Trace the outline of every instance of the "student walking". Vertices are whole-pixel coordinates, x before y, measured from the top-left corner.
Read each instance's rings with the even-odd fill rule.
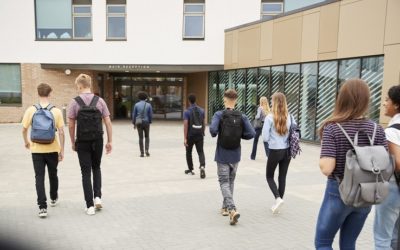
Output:
[[[37,88],[39,99],[39,103],[28,108],[25,112],[22,122],[23,129],[22,133],[26,149],[30,150],[32,154],[32,158],[35,174],[35,178],[37,198],[37,203],[39,207],[39,211],[38,216],[42,218],[47,217],[47,199],[45,191],[45,177],[46,165],[48,170],[50,189],[50,206],[56,206],[58,199],[58,178],[57,171],[58,163],[63,160],[64,154],[64,123],[61,111],[52,105],[49,100],[52,89],[47,83],[40,83]],[[28,139],[28,130],[31,126],[30,139]]]
[[[385,134],[383,128],[371,120],[366,118],[365,115],[368,109],[370,100],[370,91],[367,84],[363,80],[357,79],[352,79],[346,81],[340,88],[333,113],[322,125],[320,131],[321,144],[320,165],[321,172],[328,177],[325,193],[321,206],[316,227],[315,244],[315,249],[332,249],[332,244],[336,234],[340,228],[340,236],[339,245],[340,249],[355,249],[356,241],[362,229],[366,219],[371,209],[371,206],[363,207],[356,207],[345,205],[340,196],[338,180],[343,180],[347,152],[353,148],[353,147],[342,131],[339,125],[344,129],[350,138],[354,138],[358,131],[363,131],[366,133],[360,133],[358,139],[358,146],[369,146],[370,142],[368,136],[372,139],[375,130],[375,136],[374,145],[386,146]]]
[[[140,157],[144,157],[145,152],[148,158],[150,156],[149,149],[149,144],[150,140],[149,135],[150,129],[150,125],[152,122],[152,117],[153,113],[151,104],[146,102],[147,94],[142,91],[138,93],[139,103],[138,101],[134,106],[132,113],[132,122],[135,130],[137,129],[139,137]],[[145,148],[143,145],[143,137],[145,137]]]
[[[194,145],[196,146],[196,150],[198,154],[200,163],[200,178],[204,179],[206,177],[205,170],[205,157],[203,149],[204,141],[205,120],[204,110],[196,104],[196,96],[193,94],[189,94],[188,98],[190,106],[184,113],[184,145],[186,149],[186,158],[188,169],[189,170],[185,170],[185,174],[190,174],[194,175],[193,168],[192,150]]]
[[[277,91],[272,97],[272,112],[266,116],[263,127],[263,140],[269,144],[269,154],[266,167],[266,180],[275,198],[275,204],[270,208],[273,214],[279,213],[280,209],[284,202],[283,198],[285,190],[287,173],[291,158],[289,148],[289,144],[288,139],[290,126],[295,123],[294,119],[288,112],[287,104],[285,95]],[[279,189],[274,180],[274,172],[279,164],[279,178],[278,176]]]
[[[270,108],[268,103],[268,99],[264,96],[262,96],[259,101],[259,104],[253,125],[254,128],[256,133],[253,142],[253,146],[251,156],[250,155],[251,160],[255,160],[257,151],[257,147],[260,135],[261,135],[264,122],[265,118],[270,112]],[[269,153],[269,149],[268,142],[263,142],[266,155],[268,157]]]
[[[110,118],[110,114],[106,104],[103,99],[93,94],[91,90],[92,84],[91,76],[84,74],[80,74],[75,81],[79,95],[71,101],[68,108],[69,128],[72,150],[77,152],[81,169],[83,190],[87,208],[85,212],[89,215],[95,215],[95,209],[100,209],[103,207],[101,199],[102,195],[101,189],[102,185],[101,168],[100,168],[103,151],[103,131],[102,120],[105,123],[107,135],[107,142],[105,148],[108,155],[112,150],[112,126]],[[91,173],[93,172],[93,189],[92,186]]]
[[[241,157],[241,148],[240,143],[241,139],[248,140],[254,138],[255,132],[247,117],[239,111],[234,109],[238,95],[236,91],[232,89],[227,89],[224,94],[224,102],[225,110],[217,111],[214,115],[210,127],[210,132],[213,138],[218,135],[215,157],[215,161],[217,162],[218,173],[218,177],[223,198],[223,200],[221,212],[223,216],[229,216],[231,226],[234,225],[238,222],[240,215],[236,208],[233,198],[234,184],[237,170]]]
[[[396,174],[391,177],[389,184],[389,195],[382,203],[375,206],[374,234],[375,246],[376,250],[398,249],[398,222],[400,210],[400,190],[398,185],[400,180]],[[400,172],[400,86],[394,86],[389,89],[384,105],[385,115],[392,118],[391,119],[385,132],[388,144],[389,153],[395,157],[396,172]]]

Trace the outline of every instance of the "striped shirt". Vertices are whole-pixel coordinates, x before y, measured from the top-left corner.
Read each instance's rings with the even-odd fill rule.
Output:
[[[321,146],[321,152],[320,157],[331,157],[336,159],[336,164],[335,168],[332,174],[327,178],[333,179],[337,178],[342,179],[344,175],[344,170],[346,158],[346,153],[353,148],[352,146],[338,126],[334,122],[325,126],[322,137]],[[364,131],[372,138],[374,127],[376,123],[371,120],[362,119],[364,120],[353,120],[340,123],[344,129],[353,141],[355,135],[357,131]],[[384,129],[378,124],[374,144],[375,145],[383,145],[387,150],[387,144]],[[359,133],[358,146],[366,146],[370,145],[369,141],[365,133]]]

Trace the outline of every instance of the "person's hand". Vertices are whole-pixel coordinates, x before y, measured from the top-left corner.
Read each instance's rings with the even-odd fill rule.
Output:
[[[184,139],[184,146],[187,147],[188,146],[187,141],[187,139]]]
[[[108,142],[105,147],[106,149],[106,154],[110,154],[112,150],[112,143],[110,142]]]
[[[63,161],[64,157],[64,150],[61,150],[58,155],[58,160],[59,162]]]
[[[72,150],[75,151],[76,151],[76,148],[75,143],[72,143]]]
[[[26,142],[25,144],[25,148],[29,150],[30,148],[30,142]]]

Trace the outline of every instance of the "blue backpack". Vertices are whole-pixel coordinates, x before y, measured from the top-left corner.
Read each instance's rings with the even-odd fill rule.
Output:
[[[55,107],[50,104],[47,107],[43,108],[38,104],[35,104],[36,111],[33,116],[32,120],[31,137],[31,141],[36,143],[45,144],[49,144],[53,142],[55,138],[55,133],[56,131],[54,117],[50,110]]]

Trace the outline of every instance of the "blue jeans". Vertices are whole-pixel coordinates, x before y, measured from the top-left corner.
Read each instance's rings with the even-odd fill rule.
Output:
[[[319,250],[333,250],[332,246],[336,233],[340,230],[340,236],[339,243],[340,249],[347,249],[345,250],[355,249],[356,240],[360,233],[366,220],[368,215],[371,210],[371,206],[362,208],[357,208],[345,205],[340,197],[339,190],[339,186],[337,181],[332,179],[328,179],[324,197],[320,210],[316,227],[315,244],[315,248]]]
[[[400,210],[400,194],[398,186],[395,182],[390,182],[390,189],[389,196],[385,199],[383,203],[375,206],[375,211],[374,230],[375,250],[386,250],[397,249],[398,227],[399,226],[395,226],[398,221]]]
[[[251,155],[251,159],[253,159],[253,161],[256,157],[257,149],[259,138],[262,132],[262,128],[258,128],[256,129],[255,130],[256,134],[255,134],[253,142],[253,146]],[[267,158],[269,155],[269,146],[268,142],[264,142],[264,147]]]

